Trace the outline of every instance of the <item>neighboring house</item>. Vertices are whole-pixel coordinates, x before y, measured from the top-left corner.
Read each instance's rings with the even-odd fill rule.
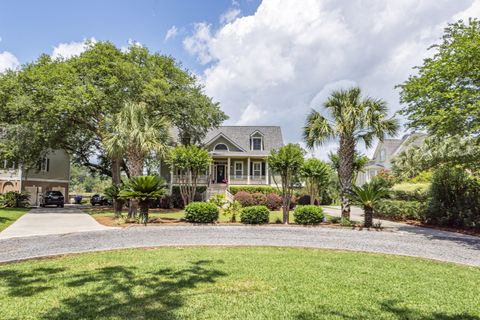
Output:
[[[70,174],[70,159],[68,154],[62,150],[56,150],[51,152],[43,159],[38,163],[37,167],[26,170],[12,161],[0,160],[0,193],[12,191],[27,191],[30,195],[30,201],[31,205],[38,205],[39,194],[49,190],[54,190],[61,191],[68,200],[68,190]]]
[[[382,142],[379,142],[375,150],[372,158],[368,163],[362,172],[359,173],[357,177],[356,184],[359,185],[368,182],[382,170],[391,170],[391,160],[399,154],[412,146],[422,146],[427,135],[422,133],[413,133],[405,135],[400,139],[386,139]]]
[[[268,167],[267,159],[272,149],[280,148],[283,144],[281,128],[277,126],[222,126],[208,132],[201,144],[208,149],[213,161],[207,172],[199,178],[199,185],[205,185],[219,189],[225,188],[230,185],[269,185],[274,184],[271,173]],[[175,185],[177,180],[176,174],[165,164],[162,164],[160,173],[171,185]]]

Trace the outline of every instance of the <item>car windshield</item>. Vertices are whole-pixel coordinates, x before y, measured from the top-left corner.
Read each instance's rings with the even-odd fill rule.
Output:
[[[59,191],[47,191],[46,194],[48,196],[62,196],[62,193]]]

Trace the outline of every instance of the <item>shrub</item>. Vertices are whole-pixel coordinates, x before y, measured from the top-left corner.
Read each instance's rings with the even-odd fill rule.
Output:
[[[322,208],[314,205],[300,205],[295,208],[294,213],[294,219],[297,224],[310,225],[315,225],[320,223],[323,221],[324,215]]]
[[[416,176],[408,180],[408,182],[415,184],[420,183],[432,183],[433,173],[432,171],[422,171]]]
[[[273,193],[280,194],[280,192],[277,188],[270,186],[230,186],[229,188],[231,193],[234,195],[238,193],[239,192],[246,192],[251,194],[256,193],[261,193],[266,194]]]
[[[222,193],[218,194],[214,194],[209,200],[209,202],[215,204],[217,207],[222,208],[225,204],[226,206],[227,202],[225,194],[221,194]]]
[[[426,222],[436,224],[453,227],[467,227],[480,229],[480,182],[468,174],[464,169],[443,167],[436,170],[433,175],[431,190],[432,197],[429,204],[426,216]]]
[[[259,192],[252,194],[253,205],[261,205],[265,206],[266,204],[266,195],[262,193],[257,193]]]
[[[281,208],[282,203],[282,199],[278,194],[272,193],[270,193],[266,195],[266,206],[271,210],[277,210]]]
[[[411,201],[395,200],[383,199],[375,206],[374,211],[375,217],[382,218],[389,218],[395,220],[404,220],[409,219],[421,221],[425,220],[425,210],[426,204],[418,201]]]
[[[11,191],[1,195],[0,196],[0,207],[21,208],[26,207],[29,205],[29,201],[30,195],[27,193],[23,193],[25,192],[20,193],[15,191]]]
[[[217,206],[213,203],[201,202],[193,202],[186,206],[185,211],[185,217],[186,221],[196,223],[212,223],[218,220],[219,214],[219,210]]]
[[[265,224],[269,222],[269,214],[270,212],[266,206],[250,206],[252,207],[243,208],[240,215],[240,219],[242,223],[247,224]]]
[[[254,204],[252,194],[248,193],[244,191],[239,191],[241,192],[237,192],[234,196],[234,200],[238,201],[244,207],[252,206]]]
[[[297,204],[300,205],[310,205],[310,195],[302,195],[297,198]]]
[[[391,198],[396,200],[413,201],[419,201],[423,202],[427,200],[429,196],[429,192],[430,184],[428,183],[420,183],[416,184],[406,183],[401,183],[403,184],[398,184],[392,187],[391,192]]]
[[[176,208],[183,209],[185,206],[183,200],[181,196],[179,187],[175,185],[172,189],[172,192],[170,196],[171,204],[174,208]],[[202,194],[206,191],[206,187],[204,186],[200,186],[196,188],[196,193],[194,197],[194,201],[198,201],[199,202],[203,200]]]
[[[380,173],[372,178],[371,183],[378,185],[386,189],[390,189],[394,184],[394,178],[388,171],[382,170]]]

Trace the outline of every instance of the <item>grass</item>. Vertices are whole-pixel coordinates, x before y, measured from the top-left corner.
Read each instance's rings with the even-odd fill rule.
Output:
[[[180,220],[184,218],[184,210],[174,209],[170,210],[162,209],[151,209],[149,215],[151,221],[158,218],[167,219]],[[102,208],[98,207],[96,208],[87,209],[86,211],[94,217],[98,218],[107,217],[114,218],[114,213],[111,208]],[[278,221],[282,221],[283,217],[283,213],[279,210],[275,211],[270,211],[270,223],[275,223]],[[225,223],[230,222],[230,217],[224,215],[220,212],[219,218],[219,222]],[[289,216],[289,220],[292,224],[294,221],[293,210],[291,210]],[[237,221],[241,220],[239,214],[237,217]],[[326,215],[328,219],[332,216]],[[102,222],[102,219],[97,219],[101,222]],[[126,210],[124,210],[124,214],[126,214]]]
[[[0,266],[0,304],[2,308],[1,318],[5,320],[14,319],[202,319],[439,319],[445,320],[462,319],[480,319],[480,269],[407,257],[310,249],[276,248],[259,247],[255,248],[190,247],[180,248],[137,249],[83,254],[43,260],[31,261]]]
[[[19,218],[27,212],[30,210],[26,208],[0,208],[0,232],[5,229],[12,224]]]

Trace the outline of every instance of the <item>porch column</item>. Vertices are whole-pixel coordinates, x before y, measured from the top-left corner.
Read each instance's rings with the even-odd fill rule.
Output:
[[[247,160],[247,185],[250,185],[250,157],[248,157]]]
[[[266,185],[269,185],[269,171],[268,162],[265,158],[265,179]]]
[[[231,160],[229,156],[227,159],[227,185],[231,184],[230,183],[230,170]]]

